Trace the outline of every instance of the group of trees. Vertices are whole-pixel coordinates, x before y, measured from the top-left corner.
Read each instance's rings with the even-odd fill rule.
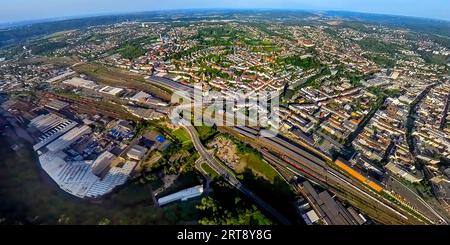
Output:
[[[199,224],[206,225],[268,225],[273,224],[271,220],[264,216],[264,214],[253,205],[249,204],[249,202],[240,197],[240,194],[235,190],[230,188],[228,185],[221,181],[213,183],[214,192],[209,196],[203,198],[197,206],[197,209],[200,213],[200,217]]]
[[[378,87],[372,87],[368,88],[368,90],[369,92],[377,96],[378,98],[397,97],[401,95],[401,91],[397,89],[385,89]]]
[[[395,66],[396,62],[395,56],[399,51],[402,47],[396,44],[383,42],[378,40],[374,38],[366,38],[359,41],[358,42],[362,49],[373,53],[363,55],[368,59],[371,60],[379,65],[387,68],[391,68]]]
[[[307,79],[307,81],[300,86],[302,87],[306,87],[311,86],[314,88],[318,89],[321,85],[323,80],[323,76],[330,75],[331,73],[330,69],[327,67],[323,67],[319,73]]]
[[[341,78],[345,78],[349,80],[351,84],[355,87],[357,87],[361,86],[361,80],[363,80],[367,79],[369,75],[366,75],[360,72],[356,71],[351,71],[347,70],[345,66],[342,64],[337,67],[337,71],[336,74],[330,77],[330,80],[340,80]]]
[[[292,55],[294,56],[291,56],[281,59],[281,62],[283,62],[286,64],[300,67],[304,69],[304,70],[319,69],[321,66],[320,62],[316,59],[312,57],[301,58],[301,57],[297,55]]]
[[[385,68],[393,68],[396,64],[396,60],[392,57],[390,55],[384,54],[364,54],[363,56],[368,59]]]
[[[378,40],[374,38],[365,38],[357,42],[362,47],[362,49],[373,52],[382,53],[392,54],[397,53],[400,48],[398,45],[390,43],[383,42]]]
[[[208,27],[198,31],[198,34],[193,38],[198,39],[201,45],[214,46],[229,46],[233,45],[236,40],[238,39],[240,31],[237,30],[229,27]]]
[[[197,126],[195,127],[199,134],[200,140],[203,142],[205,142],[211,139],[216,135],[218,134],[217,128],[214,124],[213,128],[205,125],[201,125],[203,126]]]
[[[41,55],[46,54],[52,53],[54,51],[58,49],[66,47],[68,44],[64,41],[51,42],[47,40],[43,41],[45,42],[40,42],[36,44],[31,45],[31,49],[33,54]]]
[[[142,48],[140,46],[131,44],[128,44],[118,51],[119,52],[123,58],[131,60],[135,59],[144,55],[145,55],[146,51]]]
[[[418,51],[418,52],[420,55],[427,63],[441,65],[445,65],[448,63],[450,63],[450,57],[448,56],[436,54],[431,53],[433,52],[428,52],[423,50],[422,51]]]
[[[206,65],[203,65],[200,70],[200,71],[196,74],[200,76],[204,75],[206,77],[213,78],[220,77],[218,78],[229,79],[230,77],[228,73],[221,72],[220,70],[219,70]]]

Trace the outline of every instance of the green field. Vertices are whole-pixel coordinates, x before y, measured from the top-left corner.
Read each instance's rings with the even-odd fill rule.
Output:
[[[116,51],[121,54],[121,55],[123,58],[131,60],[138,58],[142,56],[146,53],[144,49],[143,50],[140,46],[132,45],[128,44],[122,48]]]
[[[185,129],[181,128],[177,129],[178,130],[173,131],[172,135],[178,140],[179,140],[183,147],[184,148],[192,146],[192,142],[190,137],[188,133]]]
[[[217,129],[216,131],[214,128],[204,125],[200,126],[197,126],[195,127],[198,132],[200,140],[202,141],[206,141],[207,140],[217,133]]]
[[[250,169],[257,174],[262,176],[268,180],[273,183],[275,177],[279,177],[279,176],[275,169],[262,159],[260,155],[254,152],[251,152],[241,155],[241,160],[245,162],[246,163],[246,167]]]
[[[202,169],[206,172],[211,179],[215,179],[219,177],[219,174],[214,170],[207,164],[206,163],[202,163],[201,165]]]
[[[64,35],[72,32],[76,31],[76,29],[72,30],[69,30],[57,32],[54,33],[46,36],[43,38],[41,39],[47,39],[53,42],[60,41],[64,38]]]

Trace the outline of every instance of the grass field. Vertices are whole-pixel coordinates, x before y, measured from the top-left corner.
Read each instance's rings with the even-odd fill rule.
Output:
[[[63,39],[65,34],[67,34],[75,31],[77,30],[68,30],[66,31],[62,31],[51,34],[43,38],[44,39],[49,39],[51,41],[59,41]]]
[[[208,139],[213,136],[213,135],[217,133],[217,132],[218,131],[211,127],[203,125],[204,126],[197,126],[195,127],[198,132],[199,136],[201,141],[204,141]]]
[[[252,152],[248,152],[250,153],[246,153],[241,156],[241,161],[244,163],[245,167],[251,169],[254,173],[263,177],[269,181],[273,183],[274,179],[278,176],[278,174],[273,167],[263,160],[259,154]]]
[[[219,177],[219,174],[214,170],[207,164],[206,163],[202,163],[201,166],[204,171],[208,174],[211,179],[214,179]]]
[[[74,56],[54,57],[38,56],[40,57],[34,57],[26,60],[27,64],[45,63],[46,64],[60,65],[67,66],[73,65],[81,61],[78,57]],[[25,64],[25,61],[18,61],[19,64]]]
[[[183,147],[187,147],[192,145],[192,142],[188,133],[185,129],[181,128],[180,128],[172,132],[174,137],[180,141],[183,146]]]

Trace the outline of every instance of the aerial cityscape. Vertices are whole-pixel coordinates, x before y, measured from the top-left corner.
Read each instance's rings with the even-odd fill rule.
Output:
[[[450,16],[428,16],[407,17],[390,14],[320,10],[244,8],[240,9],[212,8],[204,9],[175,9],[132,13],[60,18],[42,16],[41,21],[15,18],[0,20],[0,224],[189,225],[449,225],[450,218]]]

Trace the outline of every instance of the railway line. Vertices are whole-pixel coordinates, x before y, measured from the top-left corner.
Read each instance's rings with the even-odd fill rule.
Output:
[[[339,171],[329,165],[325,159],[297,146],[281,136],[270,138],[261,137],[258,131],[254,129],[246,127],[235,127],[231,129],[244,136],[251,138],[261,146],[263,156],[272,162],[277,162],[293,173],[304,177],[319,185],[334,190],[339,189],[343,189],[348,193],[369,201],[372,209],[377,210],[381,209],[393,216],[397,217],[398,223],[432,223],[432,221],[424,217],[419,218],[411,214],[405,215],[403,212],[409,213],[404,209],[380,196],[384,194],[383,187],[377,183],[361,175],[350,167],[339,161],[334,162],[333,165],[343,171]],[[341,172],[345,172],[355,178],[351,178]],[[269,153],[272,149],[276,154]],[[281,154],[281,157],[276,156]]]

